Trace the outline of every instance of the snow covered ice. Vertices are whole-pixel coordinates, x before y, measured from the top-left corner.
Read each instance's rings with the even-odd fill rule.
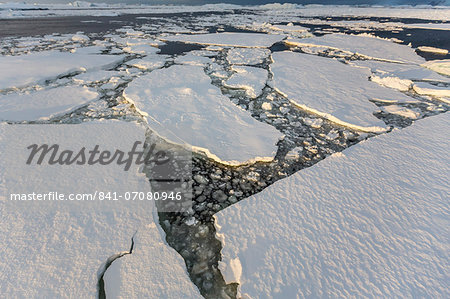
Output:
[[[105,68],[113,66],[124,59],[120,56],[79,54],[67,52],[51,51],[45,52],[33,53],[28,55],[12,56],[0,56],[0,63],[2,67],[0,71],[0,89],[14,88],[18,88],[33,84],[41,84],[46,80],[52,79],[75,72]],[[20,65],[25,67],[16,67]]]
[[[353,6],[274,4],[247,6],[226,4],[182,5],[107,4],[78,1],[68,4],[0,3],[0,241],[0,294],[6,298],[187,298],[232,299],[236,298],[415,297],[447,298],[448,193],[448,143],[450,96],[448,25],[450,9],[444,6]],[[66,163],[73,153],[95,150],[95,145],[102,151],[133,153],[133,146],[148,153],[162,149],[160,158],[169,157],[168,165],[157,160],[124,164],[97,162]],[[10,200],[12,193],[27,195],[31,192],[85,195],[114,192],[118,195],[138,193],[136,200],[108,200],[30,201]],[[34,144],[60,145],[57,162],[25,163]],[[155,199],[157,193],[182,190],[185,200],[180,203]]]
[[[86,87],[74,86],[69,86],[65,87],[59,87],[51,89],[26,93],[0,95],[0,120],[7,121],[29,121],[43,119],[47,119],[53,116],[62,114],[73,110],[98,98],[98,93],[93,90]]]
[[[35,143],[58,144],[62,147],[74,150],[83,146],[91,149],[96,143],[109,150],[120,149],[124,151],[131,149],[134,141],[145,141],[145,127],[134,123],[114,121],[100,121],[74,125],[0,125],[1,153],[8,158],[0,161],[2,188],[0,206],[2,216],[0,234],[3,244],[1,251],[1,277],[0,292],[11,297],[55,298],[69,295],[79,298],[97,298],[98,271],[109,257],[130,248],[131,238],[136,231],[146,235],[146,242],[151,243],[154,251],[147,257],[153,266],[145,270],[153,278],[147,281],[143,294],[159,297],[175,297],[198,298],[198,291],[192,287],[180,257],[162,241],[162,237],[153,219],[153,203],[99,202],[8,202],[5,197],[7,192],[17,193],[46,192],[79,193],[88,193],[113,191],[121,193],[133,190],[145,192],[152,190],[136,164],[128,171],[124,171],[122,165],[44,165],[24,165],[23,157],[28,156],[26,146]],[[177,287],[166,289],[158,286],[172,279],[180,282]],[[124,291],[132,287],[124,279],[117,288]],[[139,238],[135,251],[139,255],[144,249]],[[152,259],[160,260],[159,266],[155,264]],[[170,273],[165,270],[170,267]],[[17,281],[21,281],[19,288]]]
[[[226,46],[232,46],[246,48],[267,48],[280,41],[286,37],[283,35],[272,35],[252,33],[216,33],[214,34],[207,34],[185,35],[178,35],[171,37],[162,39],[164,40],[207,45]]]
[[[305,109],[323,116],[337,123],[364,131],[379,132],[385,130],[385,124],[373,115],[376,106],[370,100],[376,98],[394,100],[409,99],[404,94],[382,87],[367,80],[370,75],[367,71],[349,66],[333,59],[291,52],[279,52],[273,54],[274,63],[271,67],[274,77],[274,87],[297,105]],[[327,86],[326,90],[322,86]]]
[[[269,187],[261,193],[216,214],[219,237],[224,245],[222,252],[223,260],[221,264],[226,279],[240,283],[240,292],[243,298],[269,298],[374,296],[379,297],[413,296],[426,297],[449,296],[445,274],[448,263],[446,251],[449,220],[445,215],[448,205],[448,183],[444,174],[450,172],[448,155],[450,124],[450,115],[446,114],[417,122],[414,126],[366,141]]]
[[[203,68],[197,66],[185,65],[183,66],[174,66],[164,69],[158,70],[134,80],[125,91],[125,97],[134,104],[150,125],[158,134],[175,143],[184,144],[205,152],[221,161],[232,163],[241,163],[251,160],[271,160],[275,154],[277,141],[283,135],[272,127],[255,120],[245,111],[235,105],[227,98],[221,94],[220,90],[211,84],[211,79],[204,73]]]

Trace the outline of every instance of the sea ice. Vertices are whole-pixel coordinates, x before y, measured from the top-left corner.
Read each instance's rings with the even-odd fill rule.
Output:
[[[429,61],[423,64],[423,66],[443,75],[450,76],[450,59],[446,59],[448,60],[437,60]]]
[[[241,65],[254,65],[262,63],[270,54],[270,50],[266,49],[252,48],[233,48],[229,50],[227,55],[227,59],[230,64]]]
[[[45,80],[54,79],[58,77],[73,72],[78,71],[105,69],[112,67],[123,60],[125,56],[117,55],[98,55],[80,54],[67,52],[51,51],[35,53],[25,55],[15,56],[0,56],[0,64],[2,67],[0,71],[0,90],[8,88],[21,87],[33,84],[43,83]]]
[[[139,170],[139,166],[132,163],[129,171],[124,171],[124,166],[113,163],[106,165],[95,164],[49,165],[45,160],[40,166],[35,163],[26,164],[29,153],[28,146],[32,144],[59,144],[59,154],[64,150],[80,151],[84,147],[90,151],[98,144],[100,152],[106,150],[129,152],[136,141],[145,142],[146,128],[135,123],[112,121],[94,121],[76,125],[14,125],[0,124],[0,183],[0,237],[3,245],[0,250],[0,293],[15,298],[63,298],[68,296],[75,298],[98,298],[97,284],[101,268],[109,257],[130,249],[131,237],[138,231],[136,250],[138,255],[142,249],[141,234],[145,234],[145,246],[153,249],[145,261],[160,260],[144,271],[128,272],[126,278],[132,281],[140,280],[143,276],[153,278],[144,281],[143,287],[155,298],[199,298],[198,291],[192,286],[180,256],[165,243],[154,219],[153,202],[143,202],[100,200],[100,193],[117,192],[117,196],[130,192],[151,192],[147,178]],[[97,201],[10,201],[10,193],[41,193],[58,192],[68,197],[72,194],[97,194]],[[116,281],[126,287],[128,281]]]
[[[278,52],[273,54],[274,63],[270,66],[274,75],[273,82],[275,88],[285,95],[290,101],[304,109],[323,116],[336,123],[363,131],[378,132],[383,132],[386,128],[384,123],[373,115],[377,107],[369,100],[378,99],[401,101],[410,99],[409,97],[395,90],[382,87],[368,79],[371,74],[367,69],[358,68],[347,65],[333,59],[304,54],[288,52]]]
[[[66,86],[24,93],[13,93],[5,95],[0,95],[0,120],[5,121],[29,121],[43,119],[47,119],[53,116],[69,112],[98,98],[98,93],[90,88],[78,86]]]
[[[414,50],[408,46],[395,43],[391,41],[378,38],[366,35],[329,34],[324,36],[308,38],[287,40],[286,42],[292,45],[312,47],[327,47],[352,53],[359,54],[371,59],[376,59],[393,61],[405,63],[412,63],[419,64],[424,63],[424,59],[416,54]]]
[[[187,65],[176,65],[160,70],[156,70],[149,74],[138,78],[131,82],[124,92],[124,96],[145,116],[151,128],[168,140],[180,144],[192,145],[196,150],[205,152],[216,159],[231,163],[240,163],[255,159],[272,160],[277,149],[276,144],[282,134],[271,126],[257,121],[248,113],[234,104],[216,87],[211,84],[211,80],[204,72],[203,67]]]
[[[450,113],[419,120],[410,127],[365,141],[272,185],[260,193],[244,200],[216,214],[217,234],[223,245],[220,268],[223,273],[229,273],[237,259],[242,266],[241,278],[225,275],[228,282],[238,281],[242,298],[255,298],[352,297],[425,297],[440,298],[449,297],[447,270],[448,266],[447,247],[449,240],[448,195],[450,191],[447,176],[450,171],[450,158],[448,154],[450,125]]]
[[[224,86],[231,88],[238,89],[243,89],[246,91],[246,95],[251,98],[256,98],[261,95],[262,91],[265,86],[268,79],[268,74],[267,70],[261,68],[244,66],[245,67],[237,67],[233,66],[232,69],[235,73],[224,83]]]
[[[202,34],[182,35],[178,35],[161,38],[162,40],[183,42],[186,43],[190,43],[207,45],[224,46],[230,46],[248,48],[267,48],[271,46],[275,43],[281,41],[286,37],[283,35],[276,35],[256,33],[213,33],[211,34]]]
[[[186,279],[187,274],[182,257],[176,254],[172,249],[167,246],[163,237],[163,233],[159,232],[154,222],[140,228],[135,237],[135,241],[133,251],[131,255],[126,255],[114,262],[105,274],[105,286],[107,298],[202,298],[198,290],[192,282]],[[164,271],[163,276],[158,272]],[[155,272],[154,269],[160,269]]]

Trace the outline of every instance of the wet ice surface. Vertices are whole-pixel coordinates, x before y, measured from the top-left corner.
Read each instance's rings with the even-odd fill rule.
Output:
[[[163,231],[157,231],[151,218],[148,227],[135,221],[117,234],[127,237],[126,246],[118,246],[100,262],[117,253],[129,249],[130,230],[138,226],[134,254],[127,254],[113,262],[104,275],[106,296],[162,297],[172,293],[185,298],[198,297],[194,284],[205,298],[237,298],[237,281],[244,285],[247,274],[257,268],[231,256],[240,252],[225,246],[227,257],[220,265],[222,244],[216,235],[214,214],[226,215],[228,207],[263,192],[271,192],[274,182],[287,183],[321,160],[333,164],[327,157],[351,147],[356,150],[360,141],[398,129],[416,125],[414,121],[448,111],[449,95],[448,59],[440,54],[428,63],[414,47],[425,46],[446,49],[446,21],[447,11],[420,9],[347,8],[346,12],[357,17],[327,17],[322,14],[336,15],[340,8],[298,10],[277,5],[255,10],[242,10],[234,8],[206,9],[202,12],[185,12],[179,7],[173,15],[162,7],[159,14],[130,15],[58,19],[61,33],[30,37],[21,33],[22,38],[3,38],[0,42],[1,64],[9,67],[0,71],[0,107],[6,107],[0,119],[15,127],[19,123],[44,125],[55,124],[78,124],[106,119],[140,122],[147,130],[141,141],[154,142],[163,147],[174,147],[170,142],[186,145],[182,151],[193,147],[191,173],[186,183],[192,190],[193,207],[182,213],[165,212],[158,204],[158,224]],[[177,289],[167,289],[170,279],[183,277],[179,257],[183,258],[192,285]],[[160,246],[163,238],[179,255],[177,259],[165,249],[160,261],[151,260],[153,246]],[[161,268],[176,269],[174,276],[167,275],[157,284],[152,284],[155,273],[152,266],[155,262]],[[258,207],[243,212],[253,214],[264,223],[264,216],[279,213],[273,210],[260,215]],[[269,271],[267,284],[276,291],[280,286],[270,285],[279,273],[276,267]],[[143,170],[149,179],[159,174],[150,166]],[[429,274],[430,285],[438,286],[440,278]],[[299,281],[291,271],[285,271],[287,281]],[[159,191],[162,185],[152,180],[148,187]],[[82,292],[96,294],[95,283]],[[276,262],[288,268],[289,256]],[[283,239],[292,224],[286,219]],[[433,287],[427,294],[438,294],[441,289]],[[238,227],[241,221],[223,219]],[[337,294],[340,288],[333,285],[329,290]],[[54,21],[44,18],[42,28]],[[427,18],[435,21],[426,29]],[[33,20],[20,20],[33,27]],[[378,290],[368,285],[369,294]],[[363,35],[335,34],[340,32]],[[232,232],[222,224],[232,238]],[[29,28],[21,32],[35,32]],[[320,185],[311,192],[319,192]],[[349,273],[357,268],[348,267]],[[67,27],[61,26],[66,19]]]

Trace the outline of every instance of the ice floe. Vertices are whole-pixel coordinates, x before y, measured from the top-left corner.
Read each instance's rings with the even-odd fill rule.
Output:
[[[129,171],[124,171],[124,166],[113,163],[105,165],[96,164],[48,165],[46,158],[40,166],[35,163],[26,164],[29,153],[28,146],[32,144],[59,144],[59,154],[64,150],[80,151],[84,146],[89,151],[99,144],[99,151],[107,150],[129,152],[136,141],[144,142],[146,129],[139,124],[114,121],[95,121],[76,125],[14,125],[0,124],[0,150],[2,158],[0,162],[0,214],[0,237],[2,241],[0,266],[1,270],[0,293],[17,298],[61,298],[69,295],[78,298],[98,298],[97,281],[107,259],[119,253],[130,249],[132,236],[137,232],[145,235],[145,245],[153,250],[146,260],[161,259],[143,272],[137,271],[128,273],[127,280],[115,281],[126,287],[134,274],[134,282],[143,276],[150,277],[141,287],[148,291],[139,292],[153,298],[199,298],[199,293],[192,286],[181,259],[163,240],[164,236],[160,232],[155,223],[153,203],[124,201],[100,200],[100,192],[116,192],[119,196],[129,192],[151,192],[147,177],[138,171],[140,166],[131,163]],[[97,201],[10,201],[10,194],[19,193],[30,194],[34,192],[42,194],[57,192],[67,197],[71,194],[97,194]],[[141,235],[137,235],[136,253],[142,251]],[[176,282],[169,285],[168,281]]]
[[[46,80],[51,79],[55,79],[60,76],[69,74],[75,72],[79,72],[88,70],[105,69],[112,67],[121,62],[125,56],[109,55],[93,55],[54,51],[46,51],[44,52],[34,53],[26,55],[14,56],[0,56],[0,65],[2,65],[0,72],[0,89],[14,88],[26,86],[32,84],[42,83]],[[24,67],[16,67],[20,65]]]
[[[240,67],[233,66],[232,69],[235,72],[223,85],[229,88],[240,89],[244,89],[247,96],[251,98],[255,98],[261,95],[262,91],[266,84],[268,78],[268,74],[267,70],[261,68],[244,66],[245,67],[239,66]]]
[[[287,97],[290,101],[304,109],[323,116],[336,123],[363,131],[382,132],[387,128],[384,123],[373,115],[377,107],[369,100],[380,99],[399,101],[410,101],[409,97],[397,91],[382,87],[368,79],[371,74],[367,69],[358,68],[346,65],[336,60],[312,55],[288,52],[278,52],[273,54],[274,63],[270,66],[274,76],[273,81],[274,87]]]
[[[449,187],[447,175],[450,171],[449,149],[450,115],[446,114],[421,120],[407,128],[374,138],[352,147],[269,187],[262,192],[215,214],[218,231],[218,236],[223,245],[220,267],[228,282],[239,282],[241,298],[262,298],[341,297],[401,297],[408,296],[431,297],[449,297],[446,270],[448,266],[447,252],[449,220],[447,216]],[[236,265],[242,265],[242,269],[235,270]]]
[[[262,63],[270,54],[270,50],[266,49],[252,48],[233,48],[228,51],[227,59],[230,64],[241,65],[254,65]]]
[[[105,274],[105,291],[107,298],[200,298],[201,296],[197,288],[189,281],[185,279],[187,275],[183,259],[168,248],[162,234],[159,233],[156,224],[152,223],[144,226],[138,231],[134,239],[135,240],[132,254],[124,256],[114,262]],[[158,272],[165,268],[163,276]],[[150,270],[148,269],[159,269],[159,271]]]
[[[15,93],[4,95],[0,95],[0,121],[27,121],[47,119],[53,116],[69,112],[98,98],[98,93],[90,88],[78,86],[66,86],[49,89],[24,93]]]
[[[432,70],[443,75],[450,76],[450,60],[448,59],[446,60],[435,60],[424,63],[423,66]]]
[[[272,160],[276,151],[276,142],[283,135],[271,126],[257,121],[251,115],[234,104],[216,87],[211,84],[211,80],[204,72],[203,67],[187,65],[177,65],[154,71],[131,82],[124,92],[126,99],[133,103],[141,114],[145,116],[151,128],[163,137],[175,143],[191,145],[196,149],[204,152],[219,160],[231,163],[240,163],[254,159]]]
[[[276,35],[256,33],[213,33],[211,34],[202,34],[182,35],[178,35],[161,38],[162,40],[169,41],[175,41],[187,43],[192,43],[196,44],[220,46],[228,46],[248,48],[267,48],[280,41],[286,37],[283,35]]]

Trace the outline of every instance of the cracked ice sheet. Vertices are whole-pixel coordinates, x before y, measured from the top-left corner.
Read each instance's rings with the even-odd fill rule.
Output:
[[[66,86],[26,93],[13,93],[5,95],[0,95],[0,121],[27,121],[47,119],[54,116],[69,112],[98,98],[98,93],[92,89],[86,87],[76,86]]]
[[[423,64],[423,66],[428,68],[434,71],[443,75],[450,76],[450,59],[446,59],[448,60],[437,60],[429,61]]]
[[[127,255],[115,261],[106,272],[104,277],[106,298],[110,299],[117,298],[202,298],[197,289],[193,283],[185,279],[179,280],[180,274],[185,272],[184,263],[180,256],[176,263],[171,255],[176,254],[173,250],[160,251],[165,247],[164,241],[161,237],[155,224],[147,225],[139,230],[134,238],[135,244],[131,255]],[[166,269],[163,276],[157,271],[148,271],[155,268],[158,269]],[[173,288],[168,286],[177,285],[178,294],[174,292]],[[157,284],[153,283],[156,281],[160,282]],[[159,243],[154,241],[159,239]]]
[[[131,238],[136,231],[146,233],[145,243],[155,251],[145,260],[153,264],[143,273],[133,272],[137,275],[148,275],[153,278],[145,287],[151,290],[145,298],[187,298],[198,298],[199,294],[188,278],[182,258],[164,243],[164,236],[160,234],[155,223],[153,203],[134,203],[122,201],[106,202],[10,202],[8,196],[9,192],[29,193],[34,192],[43,193],[54,191],[67,193],[120,192],[149,192],[150,187],[146,177],[138,171],[138,166],[133,164],[129,171],[124,171],[123,165],[51,165],[25,165],[28,154],[26,146],[35,143],[59,144],[64,149],[79,150],[84,146],[91,150],[97,143],[101,149],[129,151],[135,141],[145,141],[145,127],[134,123],[111,121],[96,121],[75,125],[12,125],[0,124],[0,152],[2,157],[0,164],[0,237],[2,244],[0,251],[0,293],[15,298],[97,298],[98,272],[104,262],[112,255],[130,249]],[[170,279],[178,283],[166,284]],[[161,283],[166,289],[162,290]]]
[[[233,48],[229,50],[227,55],[227,59],[230,64],[241,65],[254,65],[262,63],[270,54],[270,50],[266,49],[252,48]]]
[[[450,113],[419,120],[408,128],[370,139],[345,150],[270,186],[263,191],[216,214],[219,236],[223,241],[221,270],[228,274],[227,281],[236,281],[241,267],[240,290],[244,298],[358,297],[414,297],[445,298],[450,296],[447,273],[449,268],[448,253],[449,233],[448,200],[450,191],[447,178],[450,168],[448,149],[450,145]]]
[[[325,117],[333,122],[359,130],[369,132],[382,132],[386,130],[384,122],[375,117],[373,113],[378,107],[368,100],[374,99],[404,101],[410,101],[411,98],[395,90],[383,87],[373,82],[367,81],[371,73],[368,69],[359,68],[346,65],[334,59],[304,54],[288,52],[277,52],[272,55],[274,62],[271,66],[274,87],[286,96],[290,101],[304,109]]]
[[[127,66],[128,65],[144,70],[152,70],[163,67],[167,61],[168,57],[169,56],[165,55],[152,54],[139,59],[134,59],[130,61],[127,62]]]
[[[216,87],[211,84],[211,80],[204,72],[202,67],[186,65],[176,65],[165,69],[156,70],[149,74],[138,78],[131,82],[124,92],[126,99],[135,104],[136,108],[145,116],[151,128],[155,130],[158,134],[169,141],[194,147],[194,149],[205,153],[216,160],[233,164],[237,164],[251,160],[272,160],[277,150],[276,144],[282,134],[271,126],[257,121],[251,115],[234,104]]]
[[[253,67],[237,67],[233,66],[232,69],[235,72],[224,84],[225,87],[237,89],[244,89],[248,97],[252,98],[256,98],[261,95],[264,88],[268,79],[268,74],[267,70],[261,68]]]
[[[367,67],[374,73],[381,77],[397,77],[400,79],[411,80],[415,81],[420,80],[450,83],[450,78],[443,76],[436,72],[424,66],[406,64],[402,64],[379,61],[365,60],[360,61],[351,61],[350,64],[361,67]]]
[[[377,59],[408,63],[421,64],[425,62],[423,58],[416,54],[414,49],[409,46],[397,44],[391,41],[365,35],[329,34],[321,37],[317,37],[298,39],[292,39],[287,41],[288,44],[299,46],[310,46],[312,47],[323,46],[348,52],[360,54],[372,59]]]
[[[276,35],[256,33],[214,33],[210,34],[201,34],[183,35],[179,35],[161,38],[162,40],[167,41],[175,41],[187,43],[192,43],[196,44],[220,46],[228,46],[248,48],[268,48],[274,44],[284,39],[286,35]]]
[[[106,69],[113,66],[122,61],[125,56],[109,55],[100,55],[80,54],[67,52],[51,51],[35,53],[25,55],[15,56],[0,56],[0,63],[1,67],[0,72],[0,90],[8,88],[22,87],[27,85],[44,83],[45,80],[57,78],[59,76],[68,74],[76,71]]]

